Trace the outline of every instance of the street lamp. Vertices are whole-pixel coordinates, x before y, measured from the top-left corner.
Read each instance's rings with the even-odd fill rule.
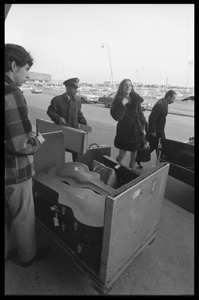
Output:
[[[56,62],[61,64],[61,65],[64,77],[64,81],[66,77],[65,78],[65,74],[64,67],[62,61],[57,60],[59,61]]]
[[[109,60],[110,66],[111,76],[113,89],[114,87],[113,74],[112,70],[111,61],[109,49],[109,47],[107,43],[103,43],[101,46],[103,49],[105,45],[106,46],[108,51]]]
[[[136,69],[136,86],[138,83],[138,71],[140,70]]]
[[[189,61],[189,65],[188,76],[187,78],[186,89],[188,88],[189,77],[191,72],[191,70],[193,66],[193,61]]]
[[[144,69],[145,68],[141,68],[139,73],[138,84],[140,83],[141,74]]]

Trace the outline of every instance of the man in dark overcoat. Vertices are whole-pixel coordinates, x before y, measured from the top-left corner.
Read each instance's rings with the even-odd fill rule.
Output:
[[[166,117],[168,113],[168,104],[172,104],[175,101],[176,97],[176,92],[172,90],[170,90],[166,92],[165,96],[157,101],[153,107],[150,115],[148,120],[149,124],[149,129],[147,134],[146,137],[149,142],[151,150],[151,152],[155,150],[157,151],[158,144],[159,140],[159,138],[166,138],[165,133]]]

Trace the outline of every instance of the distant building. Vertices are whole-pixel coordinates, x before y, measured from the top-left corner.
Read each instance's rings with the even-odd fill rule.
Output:
[[[29,74],[29,81],[36,81],[43,82],[47,82],[51,81],[51,74],[50,74],[35,72],[30,71]]]
[[[112,81],[105,81],[103,84],[103,86],[116,89],[119,87],[120,82],[116,81],[113,82],[114,86],[112,85]]]

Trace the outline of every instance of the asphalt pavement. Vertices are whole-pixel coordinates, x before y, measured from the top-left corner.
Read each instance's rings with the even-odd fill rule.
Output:
[[[192,188],[181,183],[181,190],[176,192],[176,181],[169,176],[162,208],[159,226],[160,230],[154,242],[146,247],[132,262],[117,279],[114,283],[108,295],[194,295],[194,214],[175,204],[176,201],[180,202],[185,201],[187,196],[183,193],[186,189],[190,199],[193,195],[193,188]],[[51,245],[51,253],[42,261],[33,263],[33,265],[27,268],[23,268],[18,265],[16,261],[5,261],[5,295],[46,295],[50,296],[55,295],[76,295],[80,296],[91,295],[100,295],[93,286],[88,274],[83,272],[78,267],[71,259],[67,252],[49,236],[49,234],[37,223],[36,228],[37,237],[39,246]],[[150,168],[149,164],[145,165],[144,169],[139,169],[140,174]],[[151,164],[155,163],[154,155]]]
[[[108,295],[176,295],[180,296],[189,295],[194,295],[194,189],[191,187],[169,176],[168,176],[160,220],[159,227],[160,230],[154,242],[143,250],[132,262],[117,279],[114,283]],[[46,231],[37,223],[36,230],[39,247],[49,244],[51,245],[51,253],[42,261],[33,263],[33,265],[27,268],[23,268],[18,265],[16,261],[6,261],[4,269],[4,293],[6,296],[11,295],[43,295],[47,296],[58,295],[73,295],[84,296],[99,295],[97,291],[95,290],[87,273],[82,272],[78,267],[71,259],[67,252],[50,237]],[[156,159],[154,151],[151,161],[143,164],[143,170],[136,167],[136,171],[142,173],[147,171],[155,162]],[[115,149],[112,156],[115,157],[116,151]],[[38,117],[38,111],[35,112]]]
[[[139,254],[114,283],[108,295],[176,295],[180,296],[189,295],[194,295],[194,216],[171,202],[165,199],[160,220],[160,231],[153,244],[149,245]],[[5,262],[5,295],[40,295],[45,296],[60,295],[64,296],[71,295],[84,296],[99,295],[92,285],[88,274],[82,272],[70,258],[68,254],[47,235],[43,229],[37,226],[38,245],[42,246],[47,244],[51,246],[51,253],[42,261],[36,262],[31,266],[24,269],[12,261]]]

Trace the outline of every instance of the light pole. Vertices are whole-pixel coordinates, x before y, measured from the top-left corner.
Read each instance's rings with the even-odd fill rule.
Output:
[[[161,87],[161,75],[158,75],[159,80],[159,84]]]
[[[64,81],[66,79],[65,74],[65,73],[62,61],[57,60],[59,61],[56,62],[61,64],[64,77]]]
[[[110,65],[110,69],[112,82],[113,89],[114,87],[113,72],[112,71],[111,60],[110,56],[109,47],[107,43],[103,43],[101,46],[103,49],[105,45],[106,46],[108,51],[109,61]]]
[[[136,69],[136,85],[138,85],[138,71],[140,70]]]
[[[186,86],[186,90],[188,88],[189,76],[190,75],[193,64],[193,61],[189,61],[189,65],[188,76]]]
[[[141,74],[144,69],[145,68],[141,68],[140,71],[139,76],[138,83],[140,83]]]

